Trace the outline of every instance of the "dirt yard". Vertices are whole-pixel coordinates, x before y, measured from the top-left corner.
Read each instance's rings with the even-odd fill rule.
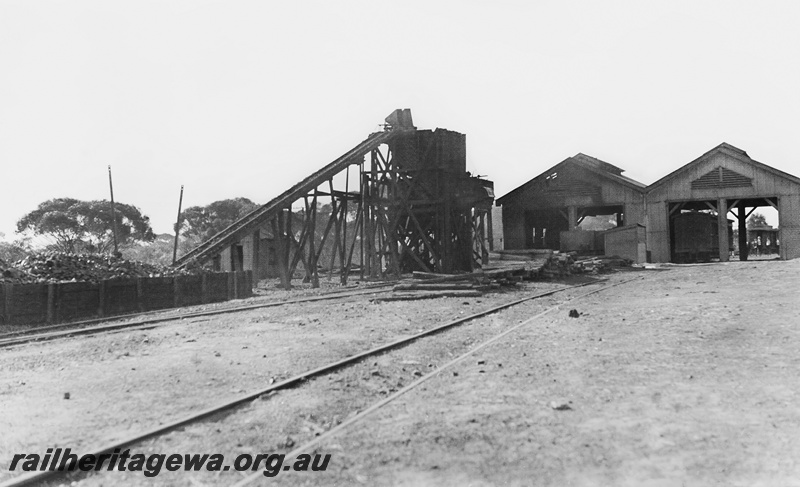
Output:
[[[800,262],[755,262],[670,267],[609,275],[609,282],[636,280],[575,301],[538,319],[419,386],[317,446],[315,452],[332,454],[327,472],[285,472],[271,478],[262,477],[251,485],[379,485],[708,486],[800,486]],[[557,287],[551,283],[527,283],[517,292],[490,294],[480,298],[408,302],[372,303],[362,298],[339,302],[319,302],[180,321],[157,329],[26,345],[0,351],[0,482],[14,476],[7,469],[13,454],[60,446],[80,450],[143,430],[319,365],[529,293]],[[526,304],[338,372],[130,448],[143,453],[221,453],[231,458],[242,453],[287,453],[491,337],[590,287]],[[114,471],[62,479],[52,485],[80,481],[80,485],[229,485],[245,477],[239,472],[164,472],[151,479],[139,473]],[[568,316],[572,308],[581,313],[577,319]]]

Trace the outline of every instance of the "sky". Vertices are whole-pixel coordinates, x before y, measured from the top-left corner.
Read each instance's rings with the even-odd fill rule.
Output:
[[[493,180],[498,197],[579,151],[624,168],[626,175],[648,185],[725,141],[747,152],[753,159],[800,176],[800,156],[793,145],[800,129],[800,1],[700,1],[402,1],[98,0],[0,0],[0,232],[13,239],[17,220],[50,198],[108,199],[108,165],[112,165],[115,200],[140,207],[158,233],[170,232],[176,217],[180,186],[185,185],[184,208],[240,196],[263,204],[361,142],[396,108],[410,108],[419,129],[445,128],[467,134],[467,170]]]

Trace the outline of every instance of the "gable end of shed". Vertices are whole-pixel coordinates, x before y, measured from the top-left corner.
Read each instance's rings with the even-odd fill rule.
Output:
[[[719,166],[691,182],[691,189],[712,189],[738,187],[748,187],[752,186],[752,178],[743,175],[735,171]]]

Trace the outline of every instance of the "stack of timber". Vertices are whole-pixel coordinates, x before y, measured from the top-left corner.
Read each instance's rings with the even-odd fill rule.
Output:
[[[520,265],[515,268],[505,269],[482,269],[471,273],[449,274],[441,274],[425,272],[413,272],[412,279],[404,281],[394,286],[392,295],[376,298],[374,302],[428,299],[447,297],[466,298],[481,297],[485,291],[499,289],[504,286],[514,286],[523,279],[524,268]]]
[[[570,275],[588,273],[595,274],[609,272],[616,268],[630,266],[633,261],[615,256],[601,256],[582,259],[578,257],[577,252],[562,252],[544,249],[531,249],[527,250],[507,250],[490,254],[490,260],[501,268],[511,268],[515,265],[523,265],[526,269],[525,279],[535,280],[540,279],[554,279],[563,278]]]
[[[615,267],[630,265],[630,261],[617,257],[600,257],[578,260],[576,252],[564,252],[537,249],[512,250],[490,253],[490,263],[483,268],[470,273],[452,274],[442,274],[414,271],[411,279],[394,286],[392,295],[375,299],[376,302],[405,300],[428,299],[443,297],[457,297],[464,298],[480,296],[483,292],[508,286],[514,286],[523,281],[562,279],[574,274],[610,272]]]
[[[492,272],[511,272],[511,276],[520,276],[525,280],[538,280],[558,277],[568,271],[565,254],[547,249],[525,249],[523,250],[504,250],[489,254],[491,264],[487,267]]]
[[[566,253],[561,253],[557,251],[554,251],[547,260],[540,274],[542,278],[555,279],[564,278],[575,273],[576,269],[574,269],[574,252]]]
[[[612,256],[610,257],[598,257],[578,260],[572,265],[576,272],[590,273],[595,274],[607,272],[611,272],[614,268],[631,266],[632,262],[631,260],[622,258],[617,256]]]
[[[446,297],[466,298],[481,297],[486,286],[475,284],[471,282],[439,282],[435,283],[423,282],[406,282],[394,286],[392,294],[378,299],[375,301],[399,301],[408,300],[431,299]]]

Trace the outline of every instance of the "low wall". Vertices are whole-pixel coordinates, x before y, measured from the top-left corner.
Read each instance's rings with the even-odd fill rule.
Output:
[[[583,230],[573,230],[571,231],[562,231],[559,233],[560,245],[559,251],[564,252],[573,251],[582,252],[603,252],[603,232],[599,231]]]
[[[222,273],[210,273],[184,276],[104,280],[97,283],[75,282],[31,284],[0,284],[0,324],[11,325],[30,325],[51,324],[155,310],[244,298],[252,296],[253,275],[251,271]]]
[[[643,225],[637,224],[627,226],[614,228],[605,232],[605,255],[610,256],[616,256],[631,260],[636,263],[643,263],[647,262],[646,242],[646,229]]]

